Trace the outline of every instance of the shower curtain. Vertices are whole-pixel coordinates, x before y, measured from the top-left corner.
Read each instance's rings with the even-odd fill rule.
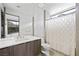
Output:
[[[50,20],[46,21],[46,30],[47,42],[49,43],[50,47],[54,49],[67,55],[75,55],[75,45],[76,47],[75,41],[75,37],[76,27],[75,23],[76,25],[75,20],[75,13],[71,14],[59,17],[54,18]]]

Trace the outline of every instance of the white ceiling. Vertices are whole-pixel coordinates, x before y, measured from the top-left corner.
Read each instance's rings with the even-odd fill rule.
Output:
[[[22,3],[7,3],[5,4],[4,4],[8,10],[16,11],[17,12],[21,12],[25,14],[26,10],[27,11],[30,13],[32,11],[29,11],[33,8],[32,4],[24,3],[26,4]],[[18,6],[20,7],[17,7]]]
[[[39,8],[43,10],[44,8],[49,14],[50,15],[51,15],[55,13],[59,12],[65,9],[75,5],[76,4],[70,3],[5,3],[4,5],[6,6],[7,10],[14,11],[16,13],[20,13],[17,15],[22,14],[22,16],[27,19],[29,19],[30,16],[31,17],[32,17],[36,11],[35,8],[38,8],[37,11]],[[27,20],[27,23],[31,21],[32,20]],[[28,18],[26,18],[27,14],[29,16]]]
[[[76,4],[70,3],[5,3],[5,5],[8,9],[13,10],[20,12],[21,12],[25,13],[26,11],[26,10],[30,13],[32,13],[31,9],[34,9],[34,6],[36,6],[40,8],[45,9],[50,13],[51,11],[52,14],[56,12],[54,11],[59,12],[61,10],[68,8],[75,5]],[[19,6],[21,7],[16,7]]]

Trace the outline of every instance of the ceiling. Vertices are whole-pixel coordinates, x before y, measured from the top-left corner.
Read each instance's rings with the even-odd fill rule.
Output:
[[[29,19],[29,20],[26,20],[26,21],[28,23],[28,22],[31,22],[31,19],[28,18],[33,16],[35,12],[37,13],[38,12],[38,14],[41,12],[39,9],[44,10],[45,9],[49,13],[49,15],[52,15],[52,14],[59,12],[65,9],[75,5],[75,4],[72,3],[4,3],[4,6],[6,6],[8,12],[9,11],[9,12],[12,11],[12,12],[15,12],[16,14],[18,14],[18,15],[21,14],[23,16],[24,19]],[[30,16],[28,17],[28,16]],[[39,10],[39,11],[38,10]],[[37,12],[36,12],[37,11]],[[40,11],[40,12],[39,11]]]
[[[45,11],[48,11],[50,15],[60,12],[68,8],[75,6],[75,3],[55,3],[51,4],[53,3],[50,3],[46,4],[44,8],[47,10]]]
[[[37,7],[42,8],[40,9],[45,9],[49,12],[51,12],[52,9],[52,11],[56,10],[60,10],[61,7],[62,10],[72,6],[76,4],[70,3],[6,3],[4,5],[9,9],[11,10],[15,10],[19,12],[25,11],[24,12],[25,14],[26,10],[30,12],[32,12],[30,10],[36,6]]]

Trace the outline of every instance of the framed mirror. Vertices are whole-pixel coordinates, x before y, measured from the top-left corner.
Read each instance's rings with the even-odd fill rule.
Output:
[[[19,16],[7,13],[5,15],[5,20],[6,26],[5,24],[6,29],[5,27],[6,35],[6,37],[10,36],[11,38],[13,36],[14,37],[19,35]]]
[[[12,37],[19,36],[19,22],[20,24],[19,16],[12,14],[6,12],[6,8],[4,7],[3,9],[5,10],[1,10],[1,38]]]

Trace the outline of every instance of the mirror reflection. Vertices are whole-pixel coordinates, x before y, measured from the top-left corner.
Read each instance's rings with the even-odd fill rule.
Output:
[[[7,25],[8,29],[8,34],[19,32],[19,22],[18,21],[10,20],[8,18],[7,23],[8,21],[8,27]]]
[[[15,35],[15,36],[18,35],[19,31],[19,16],[7,13],[4,14],[3,12],[1,18],[2,18],[1,21],[1,26],[2,24],[1,29],[1,38],[5,38],[6,37],[11,35],[9,34],[13,34],[10,36]]]
[[[6,14],[7,22],[7,30],[8,34],[18,33],[19,31],[19,20],[18,16],[12,15],[10,14]]]

